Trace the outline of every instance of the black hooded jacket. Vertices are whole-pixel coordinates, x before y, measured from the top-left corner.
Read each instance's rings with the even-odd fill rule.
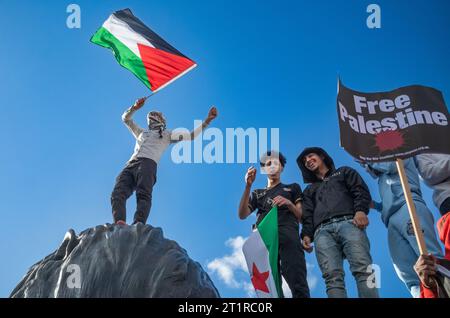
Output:
[[[303,223],[302,236],[308,236],[313,240],[314,233],[317,227],[324,222],[334,217],[345,216],[353,216],[358,210],[368,214],[371,198],[368,188],[366,184],[357,171],[349,167],[341,167],[336,170],[332,158],[321,148],[313,147],[307,148],[297,157],[297,163],[302,173],[305,184],[309,184],[304,191],[303,211],[303,215],[302,219]],[[313,172],[307,169],[303,161],[304,157],[310,153],[314,153],[324,157],[324,163],[329,169],[323,180],[319,179]]]

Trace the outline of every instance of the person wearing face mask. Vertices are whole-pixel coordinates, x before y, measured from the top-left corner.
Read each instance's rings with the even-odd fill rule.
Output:
[[[148,113],[147,118],[148,129],[144,129],[138,126],[132,118],[133,114],[144,105],[147,98],[141,98],[136,101],[134,105],[127,109],[122,116],[122,120],[133,135],[136,141],[134,152],[124,168],[117,177],[111,196],[112,211],[114,223],[126,225],[126,201],[132,194],[135,190],[136,194],[137,205],[133,224],[140,222],[145,224],[147,220],[151,207],[153,186],[156,182],[157,169],[157,165],[163,153],[170,144],[186,140],[194,140],[201,132],[213,120],[217,117],[217,109],[212,106],[205,121],[191,132],[176,132],[166,129],[166,120],[162,113],[157,111],[152,111]]]
[[[297,183],[285,184],[281,182],[281,174],[287,161],[281,153],[274,151],[269,151],[260,158],[261,169],[263,173],[267,174],[267,184],[266,188],[251,190],[252,185],[256,177],[256,168],[250,167],[247,172],[245,178],[246,185],[239,206],[238,214],[240,219],[246,219],[253,211],[257,210],[256,216],[257,216],[256,224],[259,224],[270,211],[275,204],[278,208],[279,257],[281,272],[287,283],[292,293],[292,298],[310,298],[310,293],[307,281],[307,271],[304,253],[302,249],[299,231],[299,224],[302,214],[302,192],[300,187]]]

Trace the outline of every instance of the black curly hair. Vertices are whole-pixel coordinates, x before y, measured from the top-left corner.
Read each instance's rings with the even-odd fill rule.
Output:
[[[281,152],[271,150],[269,151],[268,151],[260,157],[260,166],[263,167],[265,166],[265,163],[268,157],[274,157],[278,156],[278,158],[282,167],[284,167],[287,161],[285,157]]]

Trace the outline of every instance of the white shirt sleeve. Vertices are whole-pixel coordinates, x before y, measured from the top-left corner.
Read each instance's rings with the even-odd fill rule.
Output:
[[[137,140],[139,136],[144,130],[136,124],[132,118],[132,114],[133,115],[135,111],[130,107],[124,112],[122,116],[122,120],[133,135]]]
[[[189,140],[191,139],[191,135],[189,130],[184,128],[180,128],[170,132],[170,141],[171,143],[175,143],[181,141]]]

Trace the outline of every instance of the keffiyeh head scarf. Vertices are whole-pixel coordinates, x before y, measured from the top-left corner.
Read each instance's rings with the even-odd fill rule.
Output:
[[[149,129],[158,131],[160,135],[160,138],[162,138],[162,133],[166,128],[166,120],[162,113],[157,111],[152,111],[148,113],[147,117],[147,121]]]

